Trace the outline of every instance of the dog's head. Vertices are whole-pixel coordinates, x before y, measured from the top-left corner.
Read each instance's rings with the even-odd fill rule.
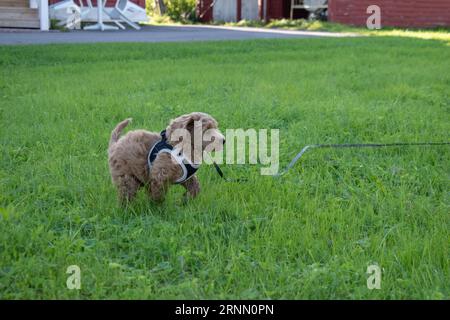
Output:
[[[195,149],[201,148],[201,151],[219,151],[223,149],[223,145],[225,142],[225,138],[218,128],[218,122],[213,117],[208,114],[200,112],[194,112],[189,114],[183,115],[177,118],[173,119],[166,129],[166,135],[169,143],[175,147],[182,149],[185,154],[192,154],[198,150]]]

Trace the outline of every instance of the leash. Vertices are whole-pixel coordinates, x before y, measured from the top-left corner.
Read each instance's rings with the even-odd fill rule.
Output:
[[[340,149],[341,148],[375,148],[394,147],[417,146],[437,146],[450,145],[450,142],[428,142],[406,143],[401,143],[390,143],[362,144],[318,144],[308,145],[301,149],[301,150],[291,161],[285,169],[274,176],[279,177],[287,173],[299,160],[307,151],[311,149],[328,148]],[[215,168],[217,172],[221,178],[228,182],[233,182],[248,181],[245,179],[229,179],[224,176],[223,172],[217,164],[216,162],[213,162]]]
[[[233,179],[227,178],[225,177],[223,172],[219,166],[216,162],[213,162],[213,164],[216,170],[220,177],[226,181],[227,182],[245,182],[248,180],[245,178],[241,178]]]

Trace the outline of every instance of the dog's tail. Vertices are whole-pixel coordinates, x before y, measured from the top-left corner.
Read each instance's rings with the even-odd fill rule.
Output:
[[[124,120],[117,125],[113,131],[112,131],[110,140],[109,145],[110,146],[117,142],[123,129],[132,121],[132,118],[127,118],[129,119]]]

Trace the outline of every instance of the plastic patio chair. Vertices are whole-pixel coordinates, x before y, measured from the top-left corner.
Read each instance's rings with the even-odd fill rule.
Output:
[[[110,15],[112,15],[105,10],[106,8],[105,4],[107,0],[97,0],[97,6],[99,1],[103,2],[102,3],[103,11],[104,15],[105,15],[111,18],[110,22],[114,22],[119,28],[124,29],[126,28],[118,21],[113,19],[112,19]],[[85,0],[87,3],[89,9],[87,11],[88,14],[90,11],[91,10],[97,10],[96,7],[94,7],[91,0]],[[83,0],[79,0],[79,1],[83,6]]]
[[[117,0],[115,5],[109,12],[103,9],[104,16],[108,17],[108,22],[112,22],[122,29],[125,29],[124,25],[120,22],[125,22],[133,28],[140,31],[140,26],[129,18],[126,14],[126,11],[133,12],[135,5],[128,0]],[[82,21],[87,21],[86,17],[94,15],[93,11],[97,10],[92,3],[92,0],[65,0],[53,5],[52,6],[54,10],[67,10],[70,8],[79,8],[80,17],[78,18]],[[68,20],[67,19],[61,21],[56,25],[60,26],[67,25]],[[98,2],[102,1],[104,4],[107,0],[97,0]]]
[[[107,14],[111,19],[123,29],[125,28],[120,24],[120,22],[124,22],[131,26],[133,28],[137,30],[141,29],[139,25],[131,20],[131,19],[127,17],[126,12],[128,10],[133,10],[132,5],[129,0],[118,0],[116,3],[115,7],[108,13]]]
[[[85,17],[90,14],[90,12],[93,8],[93,6],[91,0],[85,0],[87,4],[87,6],[84,5],[83,0],[66,0],[62,1],[51,6],[55,10],[68,10],[71,8],[79,8],[80,17],[78,18],[83,21]],[[61,26],[67,24],[67,20],[62,20],[56,25]]]

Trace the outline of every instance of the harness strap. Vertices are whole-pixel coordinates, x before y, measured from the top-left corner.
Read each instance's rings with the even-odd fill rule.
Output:
[[[167,141],[166,132],[164,129],[161,133],[161,140],[156,143],[149,151],[147,160],[150,172],[151,171],[152,165],[158,154],[163,152],[168,153],[172,156],[181,168],[183,172],[181,177],[174,182],[178,184],[186,181],[192,177],[195,174],[199,167],[199,165],[192,164],[189,160],[185,158],[184,154],[176,149],[174,149]]]

